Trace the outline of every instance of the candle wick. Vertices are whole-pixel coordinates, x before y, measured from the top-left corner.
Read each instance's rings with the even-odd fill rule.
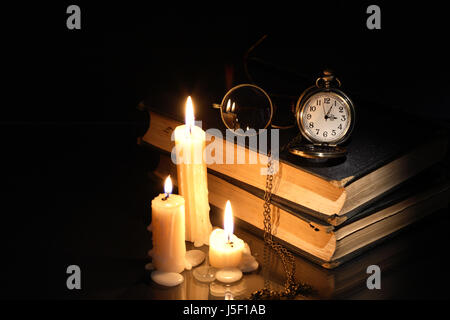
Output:
[[[189,125],[189,134],[192,134],[192,125]]]
[[[231,235],[229,233],[227,236],[228,240],[228,244],[232,246],[233,248],[233,243],[231,239]]]
[[[169,197],[170,193],[166,193],[166,196],[161,199],[164,201],[166,201]]]

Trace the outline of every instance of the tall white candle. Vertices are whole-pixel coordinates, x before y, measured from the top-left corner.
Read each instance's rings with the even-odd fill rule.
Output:
[[[152,227],[153,239],[152,262],[155,268],[160,271],[167,272],[172,272],[181,273],[185,268],[186,263],[185,226],[185,201],[183,197],[179,195],[171,194],[172,190],[172,185],[170,176],[166,179],[165,186],[165,194],[160,194],[152,200]]]
[[[174,132],[177,160],[177,171],[179,191],[184,198],[186,203],[186,213],[185,217],[186,229],[186,240],[193,242],[196,247],[209,243],[209,236],[212,230],[209,214],[210,209],[208,197],[207,176],[207,172],[206,163],[203,155],[205,147],[205,133],[201,128],[194,125],[193,103],[189,96],[186,103],[186,124],[176,127]]]

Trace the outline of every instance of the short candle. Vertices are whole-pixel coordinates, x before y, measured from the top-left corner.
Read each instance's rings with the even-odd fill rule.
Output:
[[[209,243],[210,247],[209,252],[209,259],[211,266],[216,268],[237,267],[241,261],[244,248],[244,241],[240,239],[233,234],[233,221],[231,205],[229,201],[227,201],[225,210],[224,221],[224,229],[216,229],[211,233]]]
[[[181,273],[185,268],[186,263],[185,228],[185,202],[183,197],[179,195],[171,194],[172,190],[172,184],[169,176],[166,180],[165,185],[165,193],[159,195],[152,200],[152,227],[153,239],[152,262],[155,268],[159,271]]]

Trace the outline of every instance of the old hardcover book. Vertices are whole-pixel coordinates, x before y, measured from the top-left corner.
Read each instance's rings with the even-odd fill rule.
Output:
[[[393,110],[389,117],[384,118],[382,126],[372,119],[373,115],[369,112],[358,112],[358,120],[351,139],[347,146],[348,153],[344,161],[322,163],[314,163],[290,155],[286,152],[280,152],[279,170],[276,175],[272,201],[278,207],[302,217],[308,221],[336,226],[351,220],[372,203],[395,189],[412,177],[441,160],[446,153],[447,143],[446,134],[434,129],[424,134],[416,130],[417,121],[405,115],[397,115]],[[223,164],[213,163],[208,165],[208,172],[217,177],[261,199],[264,194],[266,176],[262,173],[267,165],[267,155],[240,144],[207,133],[207,144],[213,141],[223,144],[223,150],[233,149],[235,158],[238,152],[243,152],[246,159],[258,159],[256,164],[225,164],[225,151]],[[167,154],[171,152],[174,144],[170,137],[175,127],[181,124],[180,117],[168,116],[148,108],[142,103],[139,108],[150,110],[150,126],[141,141]],[[217,125],[217,110],[207,111],[203,110],[203,130]],[[288,130],[280,132],[280,142],[283,146],[294,133]]]
[[[272,206],[274,219],[273,224],[274,235],[286,245],[293,250],[326,268],[332,269],[356,256],[411,224],[439,209],[447,206],[450,198],[450,184],[446,176],[444,168],[440,165],[436,165],[412,179],[392,193],[388,194],[337,227],[318,222],[305,219],[296,212],[288,212],[276,206]],[[263,230],[263,200],[241,188],[209,173],[208,178],[209,200],[212,205],[223,211],[227,200],[235,204],[234,216],[241,220],[245,228],[253,231],[257,234]],[[176,167],[168,156],[161,154],[159,164],[154,173],[161,180],[167,176],[176,177]]]

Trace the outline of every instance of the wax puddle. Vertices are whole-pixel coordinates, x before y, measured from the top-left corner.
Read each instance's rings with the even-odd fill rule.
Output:
[[[187,262],[192,266],[190,267],[195,267],[199,265],[204,261],[206,256],[204,252],[200,250],[190,250],[186,252],[186,258]]]
[[[215,280],[216,278],[216,269],[208,265],[204,265],[197,268],[193,270],[193,275],[195,279],[201,282],[211,282]]]
[[[210,285],[210,293],[212,296],[219,297],[225,297],[227,301],[228,300],[233,300],[235,297],[243,295],[246,292],[247,288],[246,284],[244,280],[231,284],[225,284],[218,282],[212,282]]]
[[[249,254],[244,253],[242,256],[242,258],[240,264],[239,263],[238,267],[242,272],[246,273],[254,271],[258,269],[259,265],[258,260],[257,262],[256,258]]]
[[[151,273],[151,279],[156,283],[164,286],[171,287],[176,286],[180,284],[184,281],[184,277],[181,274],[172,272],[164,272],[156,270]]]
[[[196,280],[203,282],[212,282],[215,280],[219,281],[228,288],[231,284],[233,285],[243,278],[243,273],[249,273],[258,269],[259,268],[259,264],[255,257],[251,255],[250,247],[245,242],[241,261],[237,268],[226,268],[218,270],[208,265],[197,267],[205,261],[206,255],[203,251],[195,249],[186,251],[185,262],[186,260],[186,269],[189,270],[193,269],[193,275]],[[154,266],[151,262],[144,266],[147,271],[153,271],[151,274],[151,279],[156,283],[164,286],[171,287],[181,284],[184,280],[183,275],[173,272],[165,272],[154,270]],[[222,288],[215,293],[223,296],[225,290],[218,284],[216,284],[216,289]],[[149,250],[148,254],[151,256],[154,250]]]
[[[216,280],[217,280],[223,283],[231,283],[239,281],[242,278],[243,274],[241,270],[237,268],[225,268],[218,270],[216,273]]]

